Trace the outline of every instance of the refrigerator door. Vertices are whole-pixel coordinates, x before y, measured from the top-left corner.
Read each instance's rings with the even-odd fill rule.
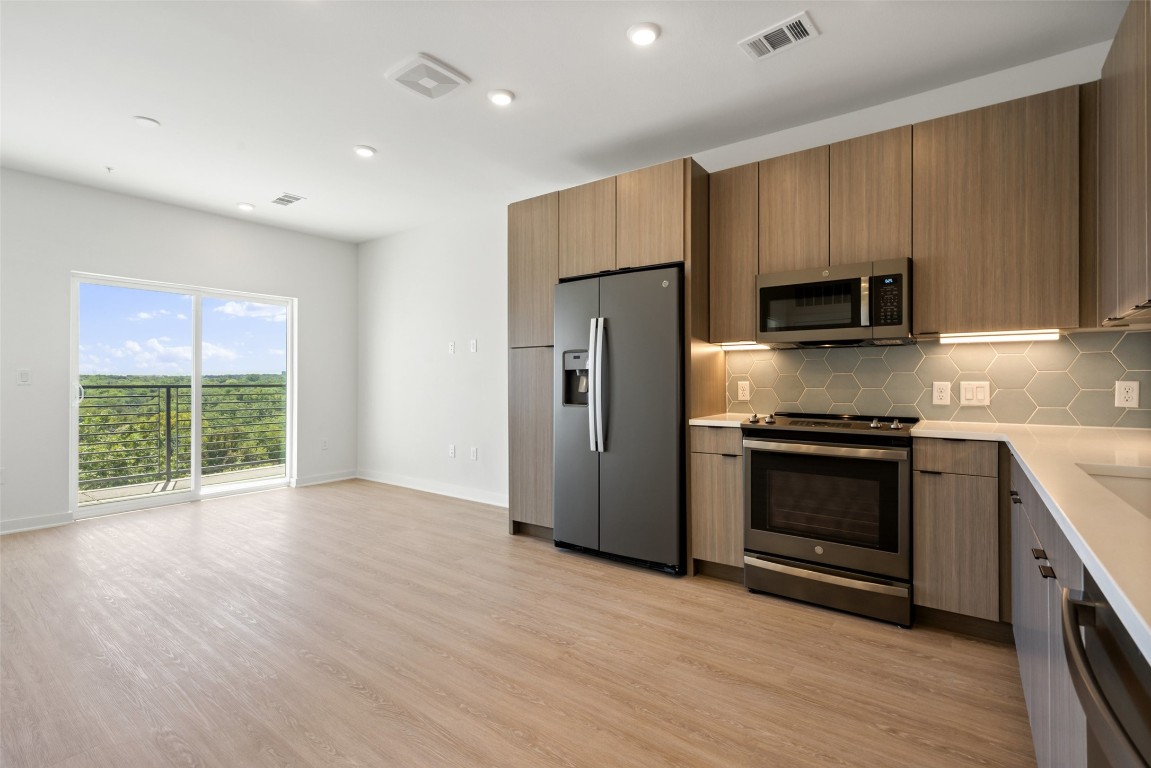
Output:
[[[604,319],[602,416],[604,423],[604,451],[600,456],[600,551],[683,569],[683,519],[682,458],[683,444],[681,274],[678,267],[619,274],[600,278],[600,314]],[[557,449],[557,465],[563,460]]]
[[[599,519],[599,454],[591,446],[591,405],[564,404],[564,353],[573,351],[592,352],[589,341],[594,320],[598,315],[600,285],[598,278],[560,284],[555,289],[554,320],[554,398],[553,409],[554,431],[554,520],[553,534],[555,541],[598,550],[600,546]],[[586,400],[592,402],[590,392]]]

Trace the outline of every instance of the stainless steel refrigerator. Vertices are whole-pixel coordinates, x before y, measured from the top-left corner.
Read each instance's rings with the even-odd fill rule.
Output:
[[[579,549],[675,573],[685,571],[683,353],[682,271],[676,266],[609,274],[563,282],[555,288],[554,435],[554,540],[557,547]]]

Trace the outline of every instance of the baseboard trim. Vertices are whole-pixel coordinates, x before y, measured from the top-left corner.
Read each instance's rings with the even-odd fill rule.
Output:
[[[1014,645],[1013,628],[1010,623],[992,621],[916,605],[914,612],[915,624],[934,627],[957,633],[991,641]]]
[[[697,559],[694,560],[695,571],[695,575],[706,576],[736,583],[742,586],[744,583],[744,573],[742,567],[735,566]]]
[[[52,527],[74,522],[74,516],[69,512],[0,521],[0,535],[29,531]]]
[[[355,477],[367,480],[431,493],[490,505],[506,509],[508,505],[508,498],[506,494],[499,494],[482,491],[467,487],[429,481],[390,473],[359,470]]]
[[[298,477],[288,483],[292,487],[298,487],[323,484],[353,479],[360,477],[353,471],[345,471],[341,472],[303,477]]]
[[[513,521],[511,525],[511,533],[514,535],[524,535],[549,541],[553,541],[553,529],[549,527],[517,521]]]

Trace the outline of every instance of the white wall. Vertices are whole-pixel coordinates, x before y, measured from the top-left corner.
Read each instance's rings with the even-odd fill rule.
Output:
[[[469,215],[454,214],[442,223],[362,244],[359,257],[360,354],[359,399],[359,475],[365,478],[507,506],[507,350],[506,209],[502,203]],[[448,458],[448,443],[456,444],[456,458]],[[478,448],[478,461],[469,460],[470,446]],[[469,352],[470,339],[478,340],[478,352]],[[456,343],[455,355],[447,354],[450,340]]]
[[[4,168],[0,173],[0,419],[0,532],[71,520],[69,504],[70,272],[74,271],[298,298],[297,476],[300,483],[353,476],[356,463],[356,246],[67,183]],[[33,385],[16,387],[16,369],[32,369]],[[331,440],[329,451],[319,450],[322,437]]]

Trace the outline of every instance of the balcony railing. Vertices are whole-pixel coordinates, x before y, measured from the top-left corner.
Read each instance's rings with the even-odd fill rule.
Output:
[[[154,491],[172,490],[179,481],[191,477],[191,384],[139,385],[87,385],[79,409],[79,487],[81,492],[155,483]],[[286,446],[286,387],[282,384],[204,384],[201,388],[201,476],[265,468],[284,467]]]

